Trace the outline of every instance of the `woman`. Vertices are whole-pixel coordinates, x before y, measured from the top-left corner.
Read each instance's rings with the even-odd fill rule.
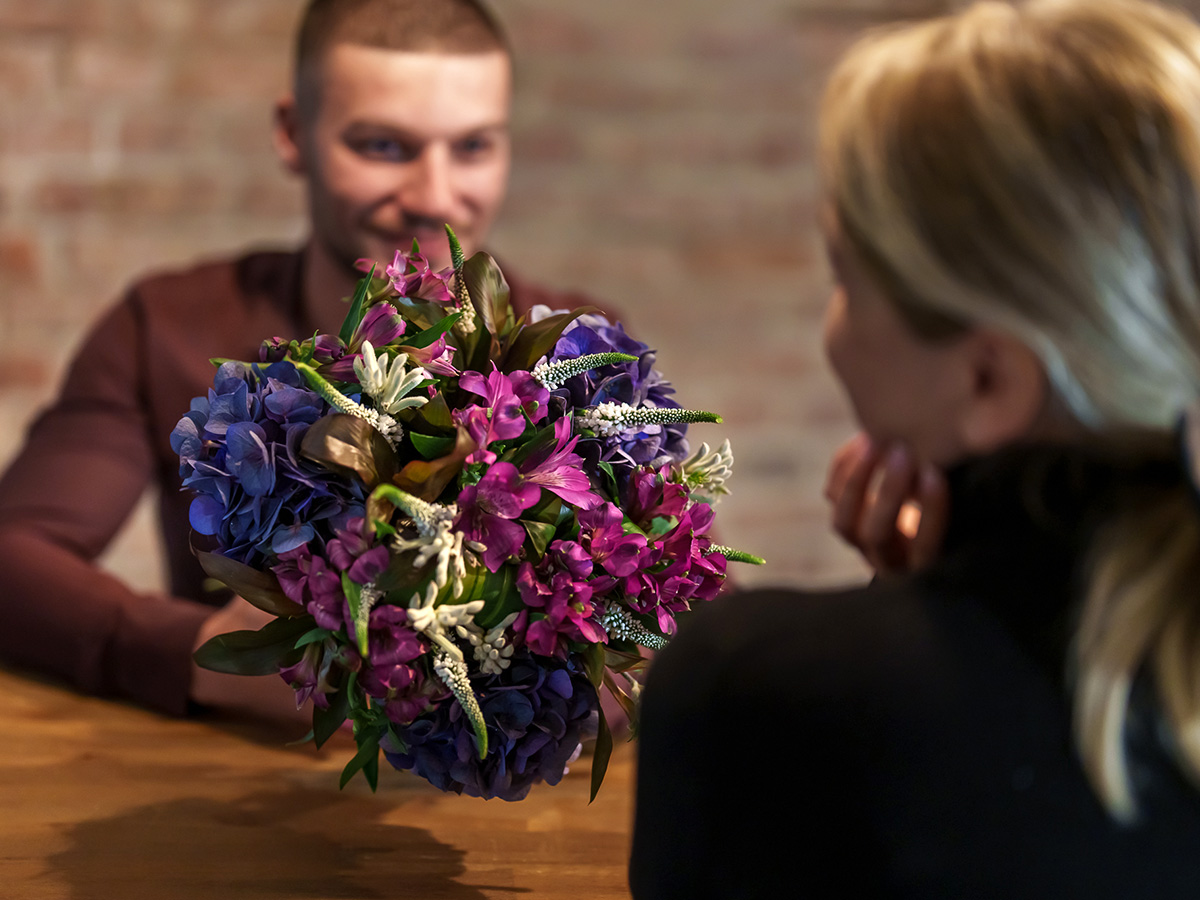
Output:
[[[919,897],[1108,898],[1200,896],[1200,349],[1200,28],[1177,11],[1123,0],[1034,0],[1021,7],[982,2],[954,16],[875,34],[855,48],[833,76],[822,113],[822,156],[828,194],[823,224],[837,283],[826,317],[826,351],[871,442],[904,445],[884,465],[915,471],[931,464],[946,472],[951,508],[942,552],[920,573],[877,578],[869,587],[822,595],[768,590],[731,597],[698,614],[657,661],[646,686],[631,880],[635,897]]]

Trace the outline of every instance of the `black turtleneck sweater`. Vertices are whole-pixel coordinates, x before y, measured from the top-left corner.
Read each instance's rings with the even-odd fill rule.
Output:
[[[921,575],[877,580],[867,587],[837,592],[756,591],[724,597],[698,612],[654,663],[644,696],[631,883],[636,900],[810,897],[885,898],[1200,898],[1200,801],[1146,727],[1134,751],[1145,811],[1139,824],[1125,828],[1110,820],[1088,783],[1073,747],[1066,651],[1089,546],[1105,510],[1178,483],[1181,475],[1173,465],[1121,466],[1078,451],[1031,449],[974,462],[951,473],[952,513],[946,546],[939,562]]]

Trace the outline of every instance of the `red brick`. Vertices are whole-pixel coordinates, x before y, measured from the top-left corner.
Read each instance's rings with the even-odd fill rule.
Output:
[[[288,52],[283,46],[268,49],[247,45],[240,47],[214,47],[194,48],[180,59],[170,85],[171,94],[183,100],[199,98],[246,99],[252,97],[261,97],[270,102],[286,89],[289,76]]]
[[[39,278],[39,252],[35,239],[26,235],[6,234],[0,236],[0,281],[10,288],[14,285],[36,285]]]
[[[305,199],[303,189],[299,182],[286,179],[284,175],[280,174],[274,177],[263,177],[251,179],[236,192],[232,205],[236,211],[251,217],[280,218],[302,218],[305,212]]]
[[[191,105],[181,108],[176,104],[165,103],[150,105],[143,104],[127,112],[119,127],[118,144],[121,150],[139,154],[144,153],[182,154],[193,151],[206,140],[211,130],[210,118]]]
[[[71,86],[87,95],[116,98],[124,100],[162,97],[166,87],[170,62],[169,56],[160,47],[115,43],[85,42],[76,47],[70,56],[69,75]]]
[[[88,153],[93,149],[95,141],[95,113],[88,114],[76,109],[41,105],[6,105],[0,113],[0,153],[8,155],[36,155],[46,153]]]
[[[7,38],[0,42],[0,96],[6,103],[26,101],[33,97],[46,98],[52,97],[60,85],[60,71],[61,45],[52,39],[44,37],[35,37],[18,40]]]
[[[10,390],[36,388],[45,385],[51,381],[51,371],[42,354],[23,353],[19,350],[8,349],[0,358],[0,393],[6,393]]]
[[[26,0],[0,0],[0,31],[36,30],[77,31],[95,27],[103,17],[104,0]]]
[[[299,24],[300,15],[303,5],[295,0],[257,0],[251,3],[244,0],[208,0],[197,15],[195,33],[197,37],[236,38],[264,38],[281,42],[290,48],[292,38]]]
[[[188,215],[228,208],[227,192],[218,176],[197,174],[178,177],[123,176],[92,181],[79,179],[51,178],[35,188],[34,207],[44,212],[65,213],[100,213],[160,216]]]

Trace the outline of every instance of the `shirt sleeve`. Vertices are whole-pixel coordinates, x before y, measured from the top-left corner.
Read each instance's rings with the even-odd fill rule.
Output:
[[[36,420],[22,449],[0,481],[0,657],[8,663],[64,679],[85,692],[128,698],[168,713],[181,714],[187,710],[192,645],[200,626],[213,609],[193,601],[134,592],[94,562],[118,532],[154,474],[154,456],[148,435],[141,321],[133,294],[100,321],[74,359],[58,400]]]

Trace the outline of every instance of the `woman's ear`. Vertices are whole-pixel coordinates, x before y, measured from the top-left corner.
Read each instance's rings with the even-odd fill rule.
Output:
[[[273,143],[278,157],[289,172],[300,175],[305,174],[307,167],[298,108],[295,98],[289,94],[280,99],[275,105],[272,132]]]
[[[1045,369],[1039,357],[1017,338],[995,331],[980,329],[967,336],[964,348],[970,375],[969,388],[963,415],[959,419],[959,436],[964,450],[971,455],[986,454],[1008,444],[1032,436],[1046,403],[1048,386]]]

